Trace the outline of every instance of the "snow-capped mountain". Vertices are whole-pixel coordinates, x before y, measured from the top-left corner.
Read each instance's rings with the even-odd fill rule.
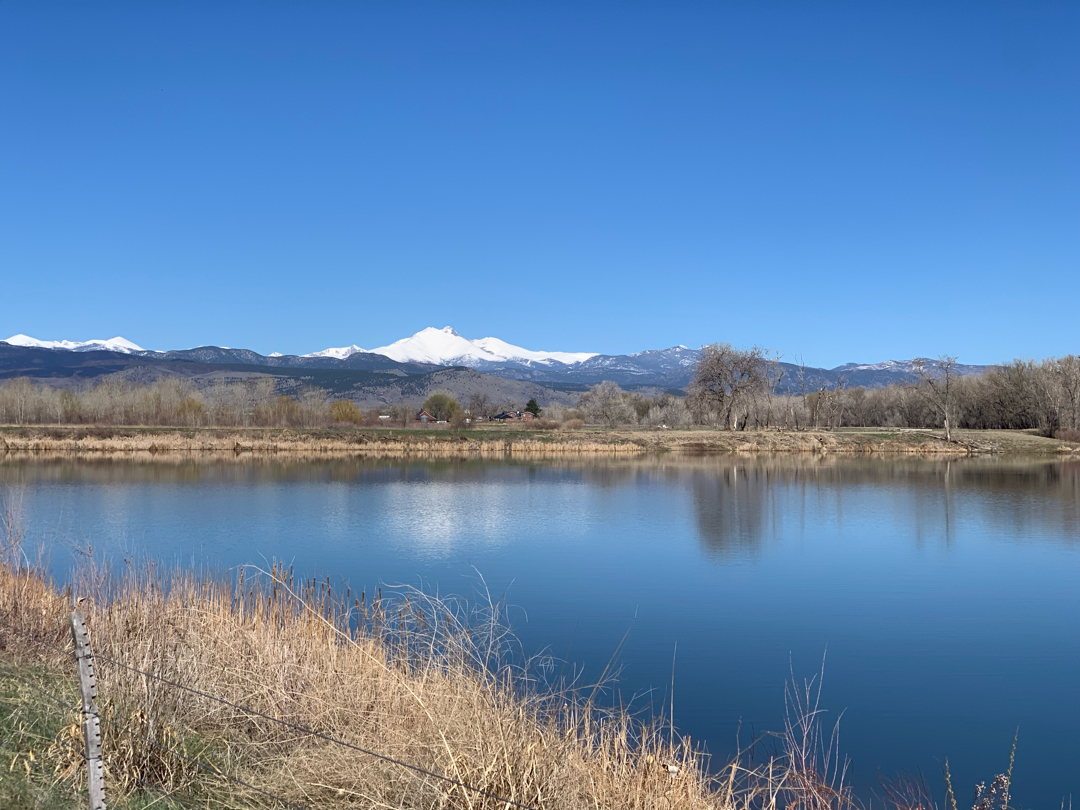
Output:
[[[551,365],[555,364],[572,365],[593,358],[596,353],[583,353],[536,351],[522,348],[493,337],[469,340],[448,326],[441,329],[431,327],[424,329],[410,337],[399,340],[389,345],[370,350],[371,353],[379,354],[399,362],[416,362],[450,366],[463,366],[482,368],[489,364],[519,364],[527,366],[535,364]],[[320,354],[325,356],[332,352],[352,352],[347,349],[329,349]],[[354,351],[364,351],[353,346]]]
[[[118,336],[110,339],[94,339],[87,341],[77,341],[61,340],[57,341],[39,340],[23,334],[18,334],[7,338],[5,342],[11,345],[29,347],[58,349],[83,352],[88,351],[113,351],[127,354],[138,353],[148,351],[134,343]]]
[[[684,390],[690,382],[702,350],[681,346],[622,355],[527,350],[493,337],[469,340],[449,327],[424,329],[410,337],[368,351],[356,345],[327,349],[302,356],[274,353],[267,356],[250,350],[211,346],[161,352],[147,351],[124,338],[84,341],[42,341],[19,334],[5,341],[13,347],[79,352],[106,351],[141,357],[151,361],[182,361],[206,364],[264,367],[377,371],[408,375],[429,373],[452,366],[465,366],[490,375],[545,385],[588,386],[608,379],[624,386],[660,388],[675,391]],[[803,367],[781,362],[784,375],[778,390],[795,392],[831,389],[839,384],[872,388],[895,383],[905,384],[917,380],[916,364],[921,361],[930,370],[937,366],[938,360],[917,359],[866,364],[850,363],[831,369]],[[989,366],[959,365],[953,370],[958,376],[985,372]]]
[[[832,370],[837,372],[864,371],[884,371],[910,374],[915,373],[917,366],[921,361],[928,369],[937,365],[937,361],[924,358],[917,358],[909,361],[901,361],[891,360],[870,364],[846,363]]]
[[[873,379],[875,375],[902,377],[913,379],[917,376],[920,365],[928,371],[932,371],[940,367],[940,360],[925,358],[915,358],[907,361],[890,360],[882,362],[869,364],[847,363],[832,369],[832,373],[860,379],[866,378]],[[981,365],[956,364],[952,373],[962,376],[985,373],[991,366]]]
[[[302,357],[309,358],[314,358],[327,357],[342,360],[347,358],[354,354],[367,351],[354,344],[353,346],[334,348],[330,348],[320,351],[302,355]],[[282,356],[282,353],[273,353],[269,356]]]

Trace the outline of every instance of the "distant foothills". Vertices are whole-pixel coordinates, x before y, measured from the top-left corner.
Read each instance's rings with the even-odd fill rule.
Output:
[[[440,329],[430,327],[386,346],[368,350],[355,345],[328,349],[304,355],[262,354],[246,349],[212,346],[162,351],[147,350],[122,337],[89,341],[39,340],[19,333],[0,343],[0,377],[90,377],[116,373],[174,373],[184,377],[221,376],[222,367],[250,366],[257,373],[292,376],[297,372],[374,372],[381,375],[421,376],[443,371],[468,370],[509,381],[526,382],[559,391],[576,391],[606,380],[630,390],[650,389],[677,392],[687,389],[701,356],[701,350],[681,346],[622,355],[529,350],[492,337],[469,340],[448,326]],[[838,386],[873,388],[915,381],[918,358],[905,361],[890,360],[871,364],[849,363],[828,370],[778,361],[784,372],[778,392],[830,389]],[[962,376],[985,373],[987,366],[957,364],[955,373]],[[347,376],[320,374],[324,381],[347,383]]]
[[[729,430],[843,427],[942,428],[949,443],[954,429],[1035,429],[1045,436],[1080,443],[1080,357],[1073,355],[1039,361],[1019,360],[992,366],[960,365],[954,357],[846,365],[827,370],[788,363],[758,347],[740,349],[722,342],[693,349],[683,346],[624,355],[531,351],[495,338],[468,340],[449,328],[426,330],[370,352],[353,345],[304,355],[262,355],[246,349],[206,346],[187,350],[149,351],[121,337],[103,341],[41,341],[20,334],[0,342],[0,424],[301,427],[413,425],[417,420],[467,429],[476,421],[511,418],[535,428],[575,430],[585,426],[671,428],[705,426]]]

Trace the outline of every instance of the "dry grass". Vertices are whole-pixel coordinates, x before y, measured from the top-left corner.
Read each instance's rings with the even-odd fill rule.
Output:
[[[300,455],[383,458],[556,458],[569,455],[615,457],[641,454],[644,448],[632,441],[592,433],[557,440],[553,438],[555,424],[546,420],[534,420],[527,429],[520,429],[507,435],[504,430],[476,430],[463,434],[449,431],[415,430],[320,431],[212,429],[174,430],[141,428],[92,430],[76,428],[6,428],[0,436],[0,455],[58,453],[93,456],[109,453],[142,453],[160,456],[175,454],[214,453],[236,455],[296,454]]]
[[[504,802],[297,731],[259,716],[274,717],[412,764],[507,799],[538,808],[614,808],[636,810],[713,810],[790,807],[842,808],[853,802],[836,775],[834,746],[823,746],[807,691],[795,703],[780,754],[756,766],[741,758],[710,774],[704,757],[661,721],[649,722],[596,706],[594,690],[575,685],[557,690],[545,685],[516,653],[494,605],[472,612],[460,603],[410,592],[389,599],[334,593],[326,582],[296,582],[290,570],[245,571],[232,583],[184,572],[161,573],[152,568],[115,578],[87,561],[72,587],[59,591],[9,548],[0,578],[0,651],[8,666],[44,665],[60,678],[73,667],[69,659],[27,639],[70,649],[67,618],[74,599],[87,616],[98,664],[109,790],[115,799],[138,791],[138,778],[194,799],[207,807],[276,806],[263,795],[201,770],[162,749],[178,749],[253,785],[310,808],[407,808],[507,810]],[[78,781],[81,776],[75,713],[48,753],[58,778]],[[243,711],[108,663],[110,659],[248,708]]]
[[[1080,429],[1074,428],[1061,428],[1054,432],[1054,438],[1067,443],[1076,444],[1080,444]]]
[[[1042,437],[1032,431],[956,430],[953,441],[946,441],[938,431],[897,429],[781,430],[730,431],[702,428],[670,430],[586,427],[579,419],[569,419],[555,431],[556,423],[541,419],[512,426],[481,424],[468,431],[421,429],[316,429],[304,430],[249,428],[105,428],[50,426],[0,427],[0,455],[34,455],[63,453],[75,456],[98,457],[112,453],[139,453],[161,458],[172,455],[213,454],[250,457],[284,454],[315,457],[413,458],[542,458],[589,457],[622,458],[652,453],[695,455],[715,453],[914,456],[949,457],[988,454],[1076,454],[1080,447],[1065,440]]]

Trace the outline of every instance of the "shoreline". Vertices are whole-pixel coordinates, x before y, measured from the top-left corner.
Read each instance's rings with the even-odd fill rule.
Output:
[[[728,431],[709,429],[665,430],[586,429],[573,431],[512,430],[482,427],[467,431],[432,429],[321,429],[50,426],[0,426],[0,457],[48,455],[101,456],[119,453],[135,453],[149,457],[202,454],[241,456],[303,455],[307,456],[391,458],[495,458],[630,457],[660,454],[695,456],[722,454],[810,454],[814,455],[967,457],[981,455],[1036,455],[1064,457],[1080,456],[1080,446],[1022,431],[959,431],[950,443],[936,431],[918,430],[849,429],[801,431]]]

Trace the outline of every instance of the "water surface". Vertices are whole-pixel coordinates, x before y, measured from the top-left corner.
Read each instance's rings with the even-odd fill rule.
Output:
[[[963,798],[973,783],[1005,768],[1015,728],[1020,727],[1013,796],[1022,806],[1059,807],[1063,796],[1080,794],[1080,463],[987,460],[719,459],[546,463],[235,460],[138,461],[0,460],[0,482],[19,491],[30,536],[48,542],[53,570],[62,577],[70,566],[70,548],[89,545],[115,561],[146,554],[165,561],[221,567],[281,558],[307,574],[328,575],[370,592],[378,583],[406,583],[445,593],[506,595],[517,635],[532,653],[545,649],[592,675],[602,670],[626,632],[617,691],[644,711],[667,704],[675,654],[675,717],[680,728],[721,758],[732,752],[740,722],[744,733],[781,727],[785,677],[813,675],[827,650],[823,704],[835,718],[842,711],[841,745],[853,759],[855,784],[866,798],[881,772],[922,768],[935,787],[946,755]]]

